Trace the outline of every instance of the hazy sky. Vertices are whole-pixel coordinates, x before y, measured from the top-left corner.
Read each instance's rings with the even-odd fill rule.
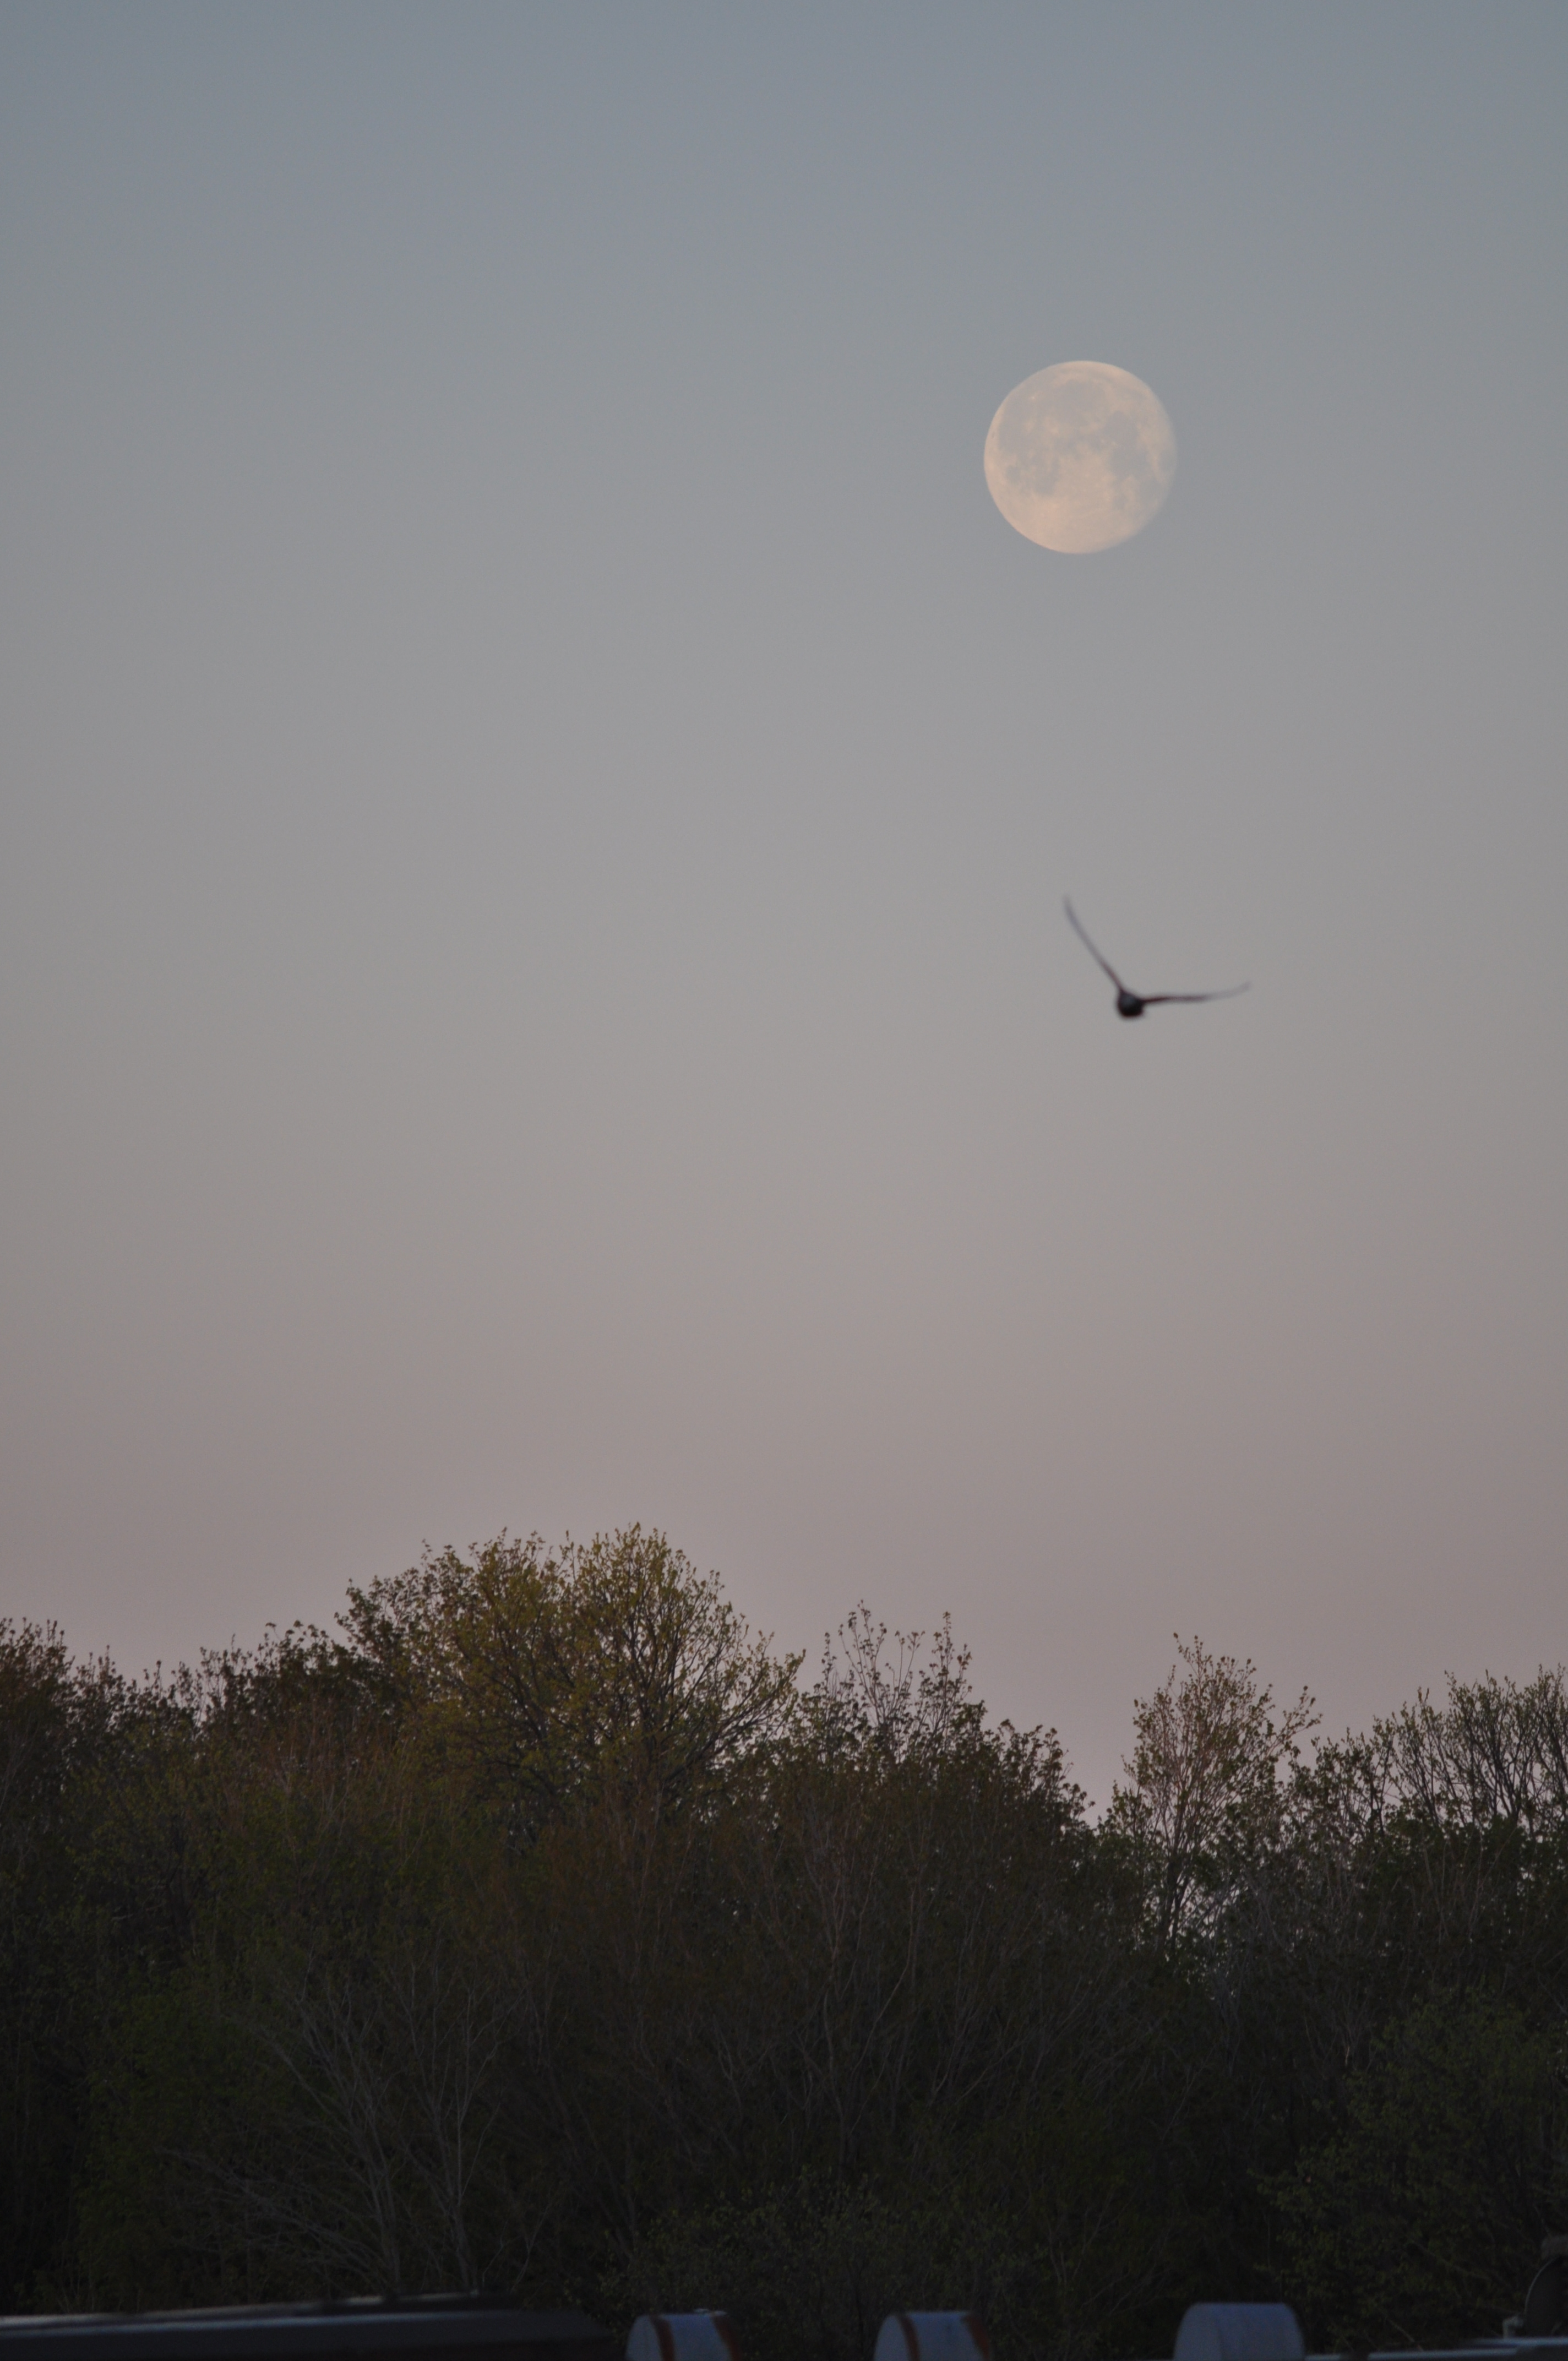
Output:
[[[498,1531],[660,1525],[784,1643],[810,1645],[861,1596],[892,1625],[952,1613],[994,1708],[1055,1725],[1102,1797],[1146,1693],[1192,1630],[1357,1724],[1428,1682],[1563,1657],[1568,1535],[1568,10],[1550,5],[8,5],[0,13],[0,1604],[136,1666],[337,1608],[345,1584]],[[995,406],[1028,373],[1075,357],[1113,362],[1154,387],[1179,438],[1175,489],[1146,533],[1102,556],[1057,557],[1012,533],[986,495],[981,453]],[[1063,891],[1135,985],[1253,990],[1127,1026],[1060,913]]]

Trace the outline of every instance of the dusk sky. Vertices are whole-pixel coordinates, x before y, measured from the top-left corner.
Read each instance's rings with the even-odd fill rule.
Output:
[[[338,1609],[345,1585],[497,1532],[658,1525],[783,1644],[811,1649],[861,1597],[891,1626],[952,1617],[993,1710],[1054,1725],[1101,1801],[1179,1632],[1245,1656],[1343,1729],[1455,1672],[1526,1674],[1568,1652],[1568,9],[1538,5],[622,5],[7,4],[0,32],[0,1609],[136,1669]],[[1169,414],[1179,461],[1165,506],[1118,547],[1064,556],[1014,532],[988,495],[981,455],[997,405],[1031,373],[1080,359],[1135,374]],[[1121,1024],[1062,897],[1136,987],[1246,993]]]

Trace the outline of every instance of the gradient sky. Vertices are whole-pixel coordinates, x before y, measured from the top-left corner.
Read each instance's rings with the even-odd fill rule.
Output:
[[[5,5],[0,23],[0,1613],[47,1617],[133,1668],[338,1607],[345,1584],[499,1531],[661,1525],[782,1642],[811,1647],[858,1598],[905,1627],[951,1610],[993,1708],[1055,1725],[1101,1798],[1180,1630],[1357,1724],[1453,1671],[1524,1673],[1563,1655],[1568,1510],[1568,10],[1551,5]],[[1144,534],[1099,557],[1054,557],[1007,528],[981,473],[992,411],[1030,371],[1083,357],[1134,370],[1169,410],[1180,452],[1173,493]],[[1126,1027],[1060,913],[1063,892],[1136,985],[1253,990]]]

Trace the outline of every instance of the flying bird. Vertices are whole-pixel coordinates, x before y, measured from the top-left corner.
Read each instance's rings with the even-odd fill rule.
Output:
[[[1247,983],[1218,992],[1198,993],[1168,993],[1140,995],[1131,991],[1090,939],[1074,911],[1069,898],[1064,898],[1064,908],[1073,928],[1116,989],[1116,1009],[1120,1016],[1128,1020],[1141,1017],[1148,1006],[1176,1002],[1197,1003],[1234,996],[1248,988]]]

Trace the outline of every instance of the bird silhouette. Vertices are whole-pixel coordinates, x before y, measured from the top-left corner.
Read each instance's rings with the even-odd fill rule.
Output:
[[[1234,996],[1249,988],[1246,983],[1217,992],[1139,994],[1130,990],[1090,939],[1074,911],[1069,898],[1064,898],[1064,908],[1073,928],[1116,989],[1116,1009],[1120,1016],[1129,1020],[1141,1017],[1148,1006],[1168,1003],[1198,1003]]]

